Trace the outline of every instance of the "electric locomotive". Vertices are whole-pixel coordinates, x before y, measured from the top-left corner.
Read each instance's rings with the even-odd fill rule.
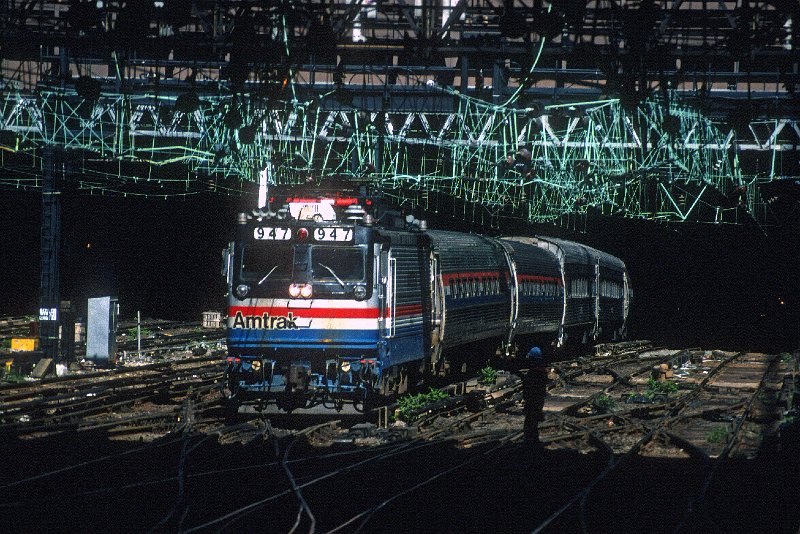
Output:
[[[279,408],[287,411],[319,405],[339,409],[346,400],[362,408],[370,395],[377,390],[389,357],[391,331],[399,329],[422,307],[390,303],[401,307],[389,309],[388,256],[383,254],[372,215],[366,212],[371,201],[363,197],[319,194],[315,196],[289,196],[282,199],[283,207],[276,212],[257,212],[239,215],[235,239],[224,252],[228,289],[228,342],[227,393],[234,404],[250,398],[276,402]],[[407,236],[412,250],[422,250],[416,243],[422,234]],[[421,284],[417,293],[425,292]]]
[[[226,391],[232,406],[250,398],[289,411],[320,407],[339,411],[346,405],[364,411],[374,399],[400,394],[427,378],[467,370],[472,363],[485,361],[467,355],[513,354],[516,344],[563,344],[572,334],[583,340],[623,336],[630,294],[627,273],[622,260],[576,243],[544,238],[493,238],[481,235],[427,229],[424,221],[399,219],[388,212],[373,215],[370,200],[363,195],[325,194],[311,190],[278,198],[279,211],[256,211],[238,216],[235,238],[224,252],[228,291],[228,357]]]

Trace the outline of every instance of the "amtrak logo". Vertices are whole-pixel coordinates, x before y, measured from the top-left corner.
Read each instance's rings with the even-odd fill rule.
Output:
[[[271,316],[266,312],[261,315],[244,316],[241,311],[237,311],[231,328],[252,329],[283,330],[292,330],[310,327],[310,318],[304,320],[300,318],[295,317],[292,312],[288,312],[287,316]],[[301,324],[304,322],[308,324]]]

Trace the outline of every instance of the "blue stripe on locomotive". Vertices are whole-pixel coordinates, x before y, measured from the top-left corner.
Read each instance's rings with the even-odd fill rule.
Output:
[[[228,339],[230,344],[237,346],[276,348],[295,347],[299,345],[316,346],[348,345],[359,346],[371,345],[372,349],[376,347],[379,338],[378,329],[367,330],[313,329],[285,330],[280,331],[270,330],[260,330],[238,331],[234,329],[229,332]]]
[[[385,352],[381,350],[383,339],[377,330],[312,330],[258,333],[231,331],[229,335],[229,346],[244,350],[251,349],[260,351],[267,350],[318,349],[367,351],[377,353],[381,358],[383,367],[387,367],[423,358],[426,353],[426,347],[423,337],[424,329],[421,322],[408,325],[393,337],[385,340]]]

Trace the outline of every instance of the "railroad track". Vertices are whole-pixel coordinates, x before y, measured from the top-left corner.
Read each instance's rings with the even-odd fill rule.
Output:
[[[547,532],[609,529],[600,519],[609,513],[608,495],[642,485],[640,462],[666,457],[689,462],[694,474],[679,473],[671,500],[675,528],[689,530],[709,520],[707,501],[722,461],[752,454],[754,425],[768,425],[770,399],[780,400],[790,362],[779,356],[701,351],[674,351],[638,348],[555,364],[541,435],[547,447],[543,458],[533,459],[516,443],[521,440],[522,396],[518,379],[510,374],[495,386],[455,396],[427,409],[411,426],[377,428],[370,438],[364,426],[343,429],[341,420],[278,429],[266,415],[243,416],[236,424],[226,425],[212,393],[188,394],[188,388],[171,398],[171,425],[157,440],[91,461],[95,472],[122,463],[137,466],[136,475],[83,488],[71,496],[92,501],[99,496],[143,502],[153,493],[160,497],[144,515],[129,518],[132,529],[195,532],[263,529],[266,520],[274,531],[375,532],[408,528],[402,509],[423,507],[435,495],[440,509],[472,497],[482,502],[481,495],[452,495],[454,486],[468,492],[482,484],[462,481],[487,476],[500,481],[505,471],[516,493],[535,492],[562,482],[571,492],[532,508],[521,524],[524,530]],[[15,479],[0,488],[34,495],[49,484],[69,484],[90,466],[79,463]],[[146,412],[86,427],[86,433],[127,428],[132,436],[152,428]],[[647,396],[651,373],[663,363],[673,365],[679,389]],[[481,530],[480,523],[462,525],[443,513],[443,523],[426,516],[426,529],[449,531],[457,528]],[[28,508],[33,501],[23,498],[1,506],[6,512]],[[727,433],[718,440],[708,441],[715,425],[724,425]],[[660,487],[664,479],[653,477],[653,487]],[[566,463],[546,459],[565,457],[573,459]]]
[[[670,351],[652,349],[645,351],[638,350],[582,363],[564,362],[557,365],[558,378],[550,392],[548,417],[542,425],[542,439],[550,451],[572,449],[584,454],[600,454],[603,460],[598,463],[598,473],[569,500],[534,527],[534,531],[558,531],[564,526],[563,517],[579,518],[580,528],[591,532],[588,508],[593,517],[604,517],[609,511],[593,495],[594,489],[641,458],[691,458],[705,474],[690,491],[691,496],[686,506],[686,517],[675,528],[696,527],[706,491],[720,462],[734,455],[753,457],[760,443],[747,436],[763,432],[743,432],[747,428],[771,419],[765,406],[764,395],[777,396],[790,365],[775,355],[713,352],[697,367],[700,378],[686,374],[682,388],[668,393],[660,392],[643,402],[641,391],[652,384],[651,373],[665,363],[682,368],[698,356],[697,351]],[[466,403],[459,399],[443,402],[415,424],[415,438],[425,441],[455,440],[460,449],[478,449],[477,453],[453,469],[459,469],[520,440],[521,430],[509,431],[509,422],[500,416],[513,411],[521,396],[519,380],[511,380],[500,390],[491,391],[484,400],[492,405],[475,413],[465,409]],[[624,403],[610,411],[608,405],[596,402],[610,393],[619,398],[636,398],[638,402]],[[450,473],[450,468],[396,494],[398,498],[438,477]],[[369,517],[371,510],[352,517],[333,530],[343,529]]]
[[[118,354],[123,360],[134,361],[152,361],[171,353],[204,348],[211,349],[223,346],[225,342],[225,329],[213,329],[203,328],[196,322],[144,319],[140,324],[142,333],[141,348],[139,351],[139,341],[136,336],[137,325],[136,321],[123,321],[118,325],[117,344]],[[29,330],[32,317],[0,317],[0,341],[9,345],[12,337],[31,337]],[[79,358],[85,354],[85,347],[79,343],[76,347],[75,357]],[[14,359],[14,353],[6,353],[7,359]]]
[[[753,454],[760,442],[751,438],[758,430],[742,413],[764,417],[765,397],[775,398],[780,388],[781,369],[776,367],[767,378],[767,368],[776,357],[729,355],[725,361],[707,359],[702,381],[683,380],[683,390],[644,398],[641,393],[653,367],[670,361],[673,365],[691,361],[692,351],[651,350],[629,350],[590,359],[559,362],[554,365],[555,376],[545,407],[547,418],[541,425],[542,439],[554,447],[574,447],[591,433],[606,438],[613,453],[624,453],[631,444],[630,434],[648,427],[649,421],[667,413],[673,415],[659,436],[696,445],[710,458],[716,458],[724,445],[735,440],[727,454]],[[132,425],[148,418],[173,416],[190,389],[194,388],[196,411],[212,411],[217,399],[199,400],[198,395],[210,395],[221,378],[221,358],[216,354],[212,356],[161,362],[128,369],[48,380],[34,384],[19,384],[0,387],[0,421],[8,432],[39,432],[64,430],[93,424],[111,426],[110,414]],[[509,375],[499,386],[467,395],[456,395],[431,407],[408,429],[394,429],[405,435],[424,440],[442,436],[457,436],[464,448],[496,439],[518,442],[521,436],[521,383],[514,375]],[[733,367],[741,379],[742,369],[765,375],[764,384],[751,384],[752,396],[737,393],[726,373],[709,380],[735,360]],[[130,406],[154,401],[160,399],[161,413],[127,413]],[[701,411],[677,407],[687,405],[690,398],[704,407]],[[213,416],[203,421],[211,428],[219,427],[219,422]]]
[[[30,337],[30,324],[35,320],[31,317],[27,316],[18,316],[14,317],[4,317],[0,318],[0,342],[7,343],[6,346],[10,346],[11,338],[20,337]]]
[[[189,532],[207,529],[247,528],[253,525],[252,518],[265,511],[288,510],[292,512],[275,519],[287,530],[338,532],[380,531],[381,513],[392,505],[452,477],[457,477],[470,467],[509,451],[520,434],[519,430],[509,432],[509,422],[499,423],[508,410],[521,401],[521,385],[518,378],[511,376],[498,386],[468,395],[458,395],[428,407],[425,412],[411,427],[410,439],[399,442],[374,442],[374,447],[364,447],[364,457],[313,475],[298,466],[303,464],[300,458],[290,471],[289,454],[300,440],[330,446],[339,434],[334,425],[310,427],[292,437],[282,448],[276,440],[276,457],[280,457],[286,480],[291,487],[245,503],[235,510],[190,528]],[[406,455],[438,460],[415,463],[415,470],[392,471],[392,484],[371,488],[371,498],[365,503],[337,502],[337,512],[321,514],[330,495],[335,495],[339,478],[359,471],[362,479],[372,479],[376,466],[398,461]],[[454,444],[466,454],[454,460],[443,461],[440,455],[442,450],[449,448]],[[483,408],[475,410],[477,396]],[[521,415],[517,422],[517,428],[521,427]],[[328,434],[327,445],[325,437],[319,434]]]
[[[185,398],[194,398],[196,411],[216,401],[204,400],[215,391],[222,379],[223,366],[221,353],[217,352],[207,356],[176,359],[145,365],[47,379],[40,381],[0,386],[0,422],[5,434],[20,436],[41,436],[64,431],[105,428],[119,435],[132,425],[143,430],[148,426],[164,428],[175,422]]]
[[[693,530],[701,523],[704,496],[716,470],[733,454],[749,457],[756,455],[759,443],[747,439],[742,430],[769,419],[762,414],[755,418],[753,408],[757,400],[768,390],[779,390],[788,367],[776,355],[734,353],[715,353],[713,359],[704,361],[703,377],[693,381],[691,386],[645,406],[627,406],[604,413],[593,413],[585,408],[598,398],[598,393],[584,392],[585,397],[551,415],[542,427],[543,441],[551,448],[575,447],[584,453],[599,452],[607,458],[606,467],[568,502],[539,525],[533,532],[555,531],[576,526],[562,520],[567,516],[580,518],[580,528],[589,532],[604,525],[592,522],[589,517],[608,517],[608,504],[592,493],[606,479],[614,478],[614,483],[605,484],[605,489],[634,481],[620,481],[626,477],[615,475],[638,458],[670,458],[690,461],[697,479],[697,473],[706,473],[692,486],[680,482],[681,490],[689,495],[685,516],[675,528]],[[622,397],[641,380],[641,371],[628,374],[614,373],[614,379],[609,383],[587,382],[604,394],[622,389]],[[687,353],[668,354],[669,359],[686,359]],[[579,514],[570,512],[577,506]],[[591,500],[593,509],[587,512]]]
[[[552,389],[544,408],[549,417],[542,425],[543,439],[556,442],[568,439],[573,432],[564,432],[564,428],[579,427],[603,435],[624,433],[632,428],[649,428],[657,421],[664,426],[660,433],[700,449],[710,458],[716,458],[727,443],[737,442],[732,449],[743,455],[754,454],[759,443],[741,439],[741,431],[756,405],[759,418],[770,419],[765,396],[768,390],[774,399],[781,388],[787,365],[776,355],[733,353],[715,353],[704,360],[697,373],[668,381],[676,386],[674,390],[660,389],[650,378],[651,368],[667,361],[689,361],[692,351],[678,351],[659,355],[637,369],[634,361],[617,361],[606,374],[588,373],[572,377],[571,381]],[[609,438],[615,453],[625,452],[625,443],[613,443],[613,438]]]

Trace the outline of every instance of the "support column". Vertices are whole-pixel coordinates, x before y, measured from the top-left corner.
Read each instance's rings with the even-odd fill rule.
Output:
[[[504,75],[501,62],[498,60],[493,64],[492,79],[492,102],[496,104],[500,103],[504,99],[507,85],[507,81]]]
[[[59,257],[60,250],[61,216],[60,187],[63,174],[61,152],[52,146],[46,146],[43,151],[42,178],[42,209],[39,325],[40,346],[45,358],[58,359],[59,349],[59,320],[60,286]]]

